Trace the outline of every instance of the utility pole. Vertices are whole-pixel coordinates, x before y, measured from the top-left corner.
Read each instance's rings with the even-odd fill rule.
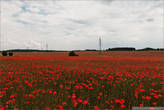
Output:
[[[2,28],[0,24],[0,29],[1,27],[0,32],[0,51],[2,51],[2,34],[1,30]],[[0,14],[0,23],[1,21],[1,12]],[[0,11],[2,11],[2,8],[0,7]],[[0,0],[0,6],[2,5]]]
[[[46,49],[48,52],[48,43],[46,43]]]
[[[99,39],[99,54],[101,54],[101,36]]]
[[[40,44],[41,44],[41,47],[40,47],[42,51],[44,49],[43,45],[44,47],[42,40]]]
[[[2,51],[2,37],[0,32],[0,51]]]

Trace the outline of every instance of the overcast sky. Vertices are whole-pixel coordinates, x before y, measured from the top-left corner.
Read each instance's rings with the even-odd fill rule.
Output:
[[[102,48],[105,49],[115,47],[122,47],[120,46],[129,47],[141,48],[148,47],[159,48],[163,47],[163,33],[164,25],[163,21],[164,9],[164,0],[99,0],[81,0],[77,1],[71,0],[46,0],[0,0],[1,14],[1,19],[0,23],[1,28],[0,32],[3,44],[1,44],[1,49],[29,48],[36,49],[46,48],[46,42],[49,49],[63,50],[82,49],[98,49],[98,40],[100,36],[102,40]]]

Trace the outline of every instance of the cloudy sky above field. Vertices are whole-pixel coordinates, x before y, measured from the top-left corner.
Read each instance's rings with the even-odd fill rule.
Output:
[[[3,44],[1,44],[1,49],[30,48],[37,49],[46,48],[46,42],[49,49],[65,50],[78,49],[98,49],[98,38],[101,37],[102,41],[102,45],[103,49],[122,46],[127,47],[132,47],[139,48],[150,47],[159,48],[163,47],[163,33],[164,25],[163,21],[164,9],[164,1],[162,0],[101,0],[80,0],[78,1],[72,0],[11,0],[0,0],[1,13],[0,30],[1,35]]]

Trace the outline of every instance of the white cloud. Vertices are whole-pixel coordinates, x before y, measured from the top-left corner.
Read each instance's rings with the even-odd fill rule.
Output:
[[[51,0],[47,1],[27,1],[11,0],[9,1],[1,1],[1,34],[4,38],[2,39],[10,39],[10,41],[21,42],[19,46],[6,40],[3,47],[4,49],[15,48],[26,48],[28,44],[28,48],[40,48],[41,46],[40,42],[47,42],[50,49],[64,49],[62,50],[74,49],[98,48],[98,37],[102,36],[103,48],[109,48],[119,46],[132,46],[138,48],[143,48],[148,46],[158,48],[162,47],[163,27],[163,8],[162,1],[158,0],[159,1],[150,0],[152,1],[140,1],[136,0],[130,1],[119,1],[111,0],[110,2],[106,0],[98,1],[55,1]],[[30,41],[34,42],[29,44]]]

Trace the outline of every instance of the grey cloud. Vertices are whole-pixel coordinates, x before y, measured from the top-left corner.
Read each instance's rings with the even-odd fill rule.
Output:
[[[77,20],[71,19],[71,21],[78,24],[82,24],[86,25],[90,23],[87,21],[81,20]]]
[[[155,20],[153,18],[150,18],[145,21],[152,22]]]
[[[108,5],[114,1],[117,1],[115,0],[96,0],[103,3],[104,4],[108,4]]]
[[[33,40],[29,40],[31,41],[28,41],[22,44],[27,48],[31,48],[40,49],[42,45],[41,43]]]
[[[26,13],[27,12],[31,13],[32,11],[28,9],[27,5],[25,5],[21,7],[22,11],[22,13]]]
[[[22,20],[18,20],[20,19],[17,20],[15,21],[24,25],[34,25],[32,23]]]
[[[17,42],[22,42],[22,47],[31,48],[40,48],[42,44],[39,43],[45,41],[49,44],[49,49],[61,49],[66,50],[77,49],[94,48],[98,49],[98,37],[102,37],[103,48],[106,48],[120,46],[133,46],[137,48],[141,48],[147,46],[161,47],[162,41],[162,24],[163,20],[162,15],[162,7],[157,7],[160,2],[154,2],[156,1],[146,3],[147,1],[134,0],[137,2],[133,2],[116,0],[106,1],[108,0],[102,0],[99,2],[95,0],[88,0],[80,2],[74,1],[65,2],[55,1],[54,5],[52,2],[45,2],[41,1],[34,2],[27,2],[27,9],[31,11],[23,12],[16,10],[18,9],[13,10],[14,8],[24,6],[24,3],[21,4],[12,2],[13,3],[7,3],[8,7],[2,6],[3,10],[2,19],[1,23],[3,28],[2,30],[2,34],[9,38],[15,38]],[[15,48],[19,48],[21,46],[14,45]],[[10,44],[4,48],[10,48]],[[6,41],[6,43],[10,41]]]
[[[19,13],[15,13],[11,16],[15,17],[19,17]]]

